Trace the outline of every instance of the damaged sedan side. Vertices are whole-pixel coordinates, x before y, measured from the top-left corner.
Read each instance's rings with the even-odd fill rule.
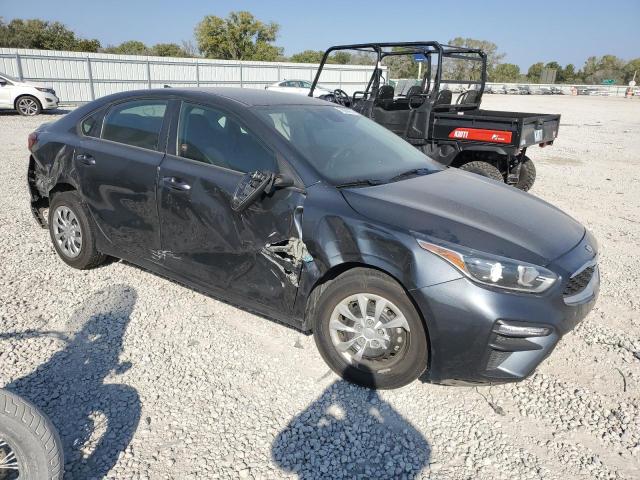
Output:
[[[442,168],[392,133],[353,111],[318,100],[274,92],[227,89],[166,89],[121,93],[90,102],[53,124],[45,125],[29,136],[30,159],[28,173],[32,211],[41,226],[48,228],[55,251],[71,267],[83,269],[99,265],[108,256],[121,258],[245,308],[314,333],[319,351],[332,369],[350,381],[377,388],[397,388],[419,377],[442,383],[494,383],[520,380],[528,376],[556,345],[592,308],[598,293],[597,243],[582,225],[550,205],[510,187],[466,173]]]

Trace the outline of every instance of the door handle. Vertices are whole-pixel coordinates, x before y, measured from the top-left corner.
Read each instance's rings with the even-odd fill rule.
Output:
[[[76,160],[86,165],[95,165],[95,162],[96,164],[95,158],[88,154],[80,154],[76,155]]]
[[[163,180],[164,182],[169,188],[180,191],[188,191],[191,189],[191,185],[182,181],[178,178],[174,177],[164,177]]]

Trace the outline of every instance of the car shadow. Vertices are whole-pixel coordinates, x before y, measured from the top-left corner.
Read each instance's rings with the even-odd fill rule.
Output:
[[[431,448],[428,442],[416,428],[390,405],[381,398],[377,392],[341,380],[332,384],[311,404],[291,421],[274,439],[271,451],[273,461],[284,471],[297,474],[298,478],[306,480],[328,478],[416,478],[429,463]]]
[[[118,460],[119,454],[125,450],[135,433],[141,413],[141,404],[137,391],[128,385],[104,382],[109,375],[123,373],[132,366],[129,362],[120,363],[119,356],[122,350],[123,337],[137,298],[136,290],[126,285],[116,285],[95,293],[86,299],[69,320],[67,331],[72,333],[35,331],[1,334],[0,338],[24,338],[44,336],[54,336],[67,342],[66,347],[56,353],[45,363],[39,366],[31,373],[14,381],[5,388],[26,398],[42,409],[59,431],[64,449],[66,478],[99,478],[105,476]]]

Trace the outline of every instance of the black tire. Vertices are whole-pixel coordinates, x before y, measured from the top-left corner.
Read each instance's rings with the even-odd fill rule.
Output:
[[[40,114],[42,110],[42,106],[40,102],[36,97],[29,95],[22,95],[16,99],[14,106],[20,115],[27,116],[34,116]],[[24,102],[28,103],[29,107],[27,109],[27,104],[23,105]]]
[[[48,223],[50,236],[54,247],[61,259],[70,266],[77,269],[91,269],[101,264],[106,260],[106,256],[97,250],[95,242],[96,237],[94,224],[90,218],[89,213],[80,198],[79,194],[75,191],[66,191],[54,194],[49,207]],[[77,224],[81,234],[82,242],[79,252],[76,256],[72,257],[67,254],[56,239],[55,226],[55,215],[58,207],[65,207],[69,209],[77,219]]]
[[[536,169],[533,161],[528,157],[526,155],[520,165],[520,176],[518,182],[515,186],[519,189],[525,191],[529,191],[532,187],[536,179]]]
[[[315,342],[323,358],[332,370],[346,380],[369,388],[390,389],[402,387],[414,381],[426,370],[428,363],[428,342],[426,330],[421,318],[405,291],[395,280],[383,273],[376,270],[358,267],[341,274],[323,288],[314,311],[312,321]],[[402,356],[392,361],[396,363],[381,365],[379,369],[348,360],[334,347],[329,326],[333,312],[340,302],[357,293],[363,293],[380,296],[394,304],[406,318],[409,329],[400,352]]]
[[[3,448],[7,448],[14,453],[18,464],[19,479],[34,480],[40,479],[53,480],[62,480],[64,464],[62,444],[56,429],[47,417],[35,405],[10,392],[0,389],[0,439],[6,443]],[[0,455],[6,455],[7,449],[0,453]]]
[[[462,170],[477,174],[504,183],[504,179],[502,175],[497,167],[487,162],[481,161],[471,161],[460,166],[459,168]]]

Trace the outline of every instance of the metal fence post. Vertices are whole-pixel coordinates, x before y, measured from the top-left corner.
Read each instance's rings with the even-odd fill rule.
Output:
[[[242,63],[239,64],[240,82],[240,88],[243,88],[243,68]]]
[[[281,69],[279,64],[278,63],[277,70],[277,81],[280,81],[281,79]]]
[[[95,100],[95,93],[93,77],[92,72],[91,60],[90,57],[87,57],[87,71],[89,83],[91,98],[91,100]]]
[[[195,64],[196,70],[196,83],[197,87],[200,87],[200,78],[199,63],[197,60]]]
[[[148,85],[148,89],[150,89],[152,88],[151,77],[150,62],[148,59],[146,62],[147,75]]]
[[[20,80],[21,81],[25,80],[24,79],[21,60],[20,54],[16,52],[15,56],[16,58],[16,63],[17,73]]]

